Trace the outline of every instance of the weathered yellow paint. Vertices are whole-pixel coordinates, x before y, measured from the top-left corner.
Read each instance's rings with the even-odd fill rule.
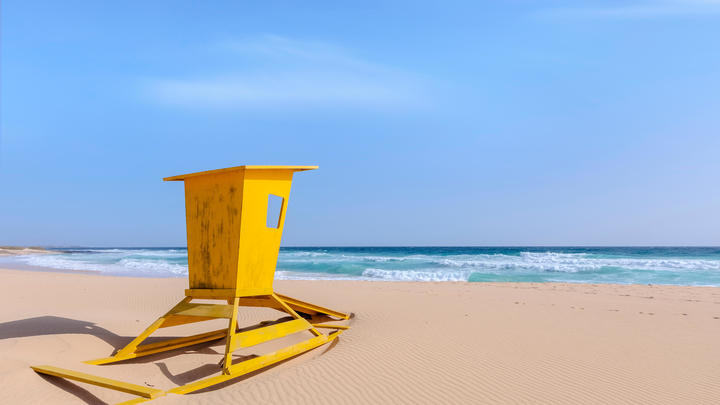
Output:
[[[185,180],[186,219],[189,275],[190,288],[235,289],[237,276],[237,265],[239,249],[241,212],[242,208],[244,171],[232,171],[210,176],[196,176]]]
[[[169,177],[163,180],[170,181],[180,180],[185,181],[186,219],[190,289],[235,289],[234,297],[271,294],[276,263],[279,250],[287,205],[294,172],[313,169],[317,166],[240,166],[232,168]],[[283,199],[277,228],[267,227],[268,201],[271,194]]]
[[[240,248],[239,254],[241,258],[237,264],[238,277],[236,286],[237,290],[260,288],[264,289],[266,294],[272,293],[275,269],[279,250],[293,174],[293,170],[248,170],[245,174],[245,197],[243,201]],[[270,193],[283,198],[281,210],[277,228],[267,227],[268,203]]]
[[[165,314],[161,316],[131,342],[110,357],[86,361],[91,364],[106,364],[168,351],[201,343],[225,338],[225,349],[221,362],[222,374],[172,389],[167,392],[179,394],[195,391],[243,375],[297,355],[333,340],[349,326],[318,323],[312,324],[297,312],[311,316],[322,314],[341,319],[349,319],[351,315],[274,293],[273,282],[293,175],[297,171],[312,170],[318,166],[240,166],[236,167],[169,177],[166,181],[182,180],[185,184],[186,222],[188,248],[189,288],[185,290],[186,297]],[[162,391],[82,373],[46,366],[32,367],[38,372],[89,383],[143,396],[126,402],[126,405],[139,403],[166,393]],[[225,318],[229,320],[227,328],[187,337],[173,338],[159,342],[141,345],[157,329],[214,319]],[[270,353],[232,364],[232,354],[236,349],[248,347],[307,330],[315,336],[310,339]],[[262,323],[251,329],[237,329],[239,306],[272,308],[291,315],[294,320],[268,325]],[[267,218],[270,194],[282,198],[279,216],[271,221]],[[193,299],[218,300],[222,303],[191,303]],[[317,328],[336,329],[327,335],[320,332]],[[313,321],[324,322],[318,318],[312,317]]]
[[[166,394],[161,390],[147,387],[102,377],[92,375],[80,372],[45,365],[43,366],[32,366],[31,368],[37,372],[43,374],[50,375],[73,380],[94,385],[132,394],[152,399],[162,396]]]

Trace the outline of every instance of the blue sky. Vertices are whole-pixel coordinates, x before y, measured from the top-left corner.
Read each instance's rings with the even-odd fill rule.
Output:
[[[0,117],[0,244],[112,246],[176,246],[185,244],[183,188],[179,183],[162,183],[164,176],[244,164],[318,164],[321,170],[296,174],[283,240],[286,245],[719,245],[720,236],[720,1],[484,2],[43,2],[14,0],[2,2]]]

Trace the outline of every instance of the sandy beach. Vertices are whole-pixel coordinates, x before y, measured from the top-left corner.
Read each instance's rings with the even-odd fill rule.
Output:
[[[27,247],[5,246],[0,246],[0,256],[7,256],[28,255],[32,254],[34,255],[55,253],[40,247]]]
[[[339,340],[270,369],[198,393],[160,398],[153,403],[219,404],[224,403],[544,403],[548,404],[621,403],[715,404],[720,396],[720,289],[707,287],[508,283],[422,283],[339,281],[277,281],[275,290],[356,314],[349,329]],[[91,404],[114,403],[133,397],[102,388],[36,375],[29,365],[50,364],[164,389],[216,373],[223,341],[106,366],[88,366],[81,361],[106,356],[129,340],[181,298],[187,279],[161,279],[0,270],[1,284],[0,335],[0,391],[3,404]],[[161,330],[160,337],[211,330],[211,322]],[[272,318],[279,313],[266,309],[241,310],[242,323]]]

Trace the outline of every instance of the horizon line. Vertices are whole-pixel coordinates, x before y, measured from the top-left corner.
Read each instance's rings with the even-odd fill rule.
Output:
[[[279,248],[387,248],[461,248],[676,248],[680,247],[697,248],[720,248],[720,245],[613,245],[572,245],[550,244],[540,244],[516,245],[511,244],[507,245],[298,245],[282,246]],[[23,246],[7,245],[1,247],[10,247],[29,248],[38,247],[48,249],[68,249],[77,248],[100,249],[111,249],[115,248],[134,249],[150,248],[161,249],[187,249],[187,246],[94,246],[73,245],[59,246],[44,245]]]

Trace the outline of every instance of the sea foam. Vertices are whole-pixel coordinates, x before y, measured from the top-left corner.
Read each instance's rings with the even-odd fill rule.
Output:
[[[278,279],[391,280],[404,281],[545,281],[604,283],[649,283],[695,285],[720,285],[720,249],[714,248],[435,248],[413,247],[409,248],[284,248],[280,251],[276,275]],[[108,248],[61,249],[57,254],[21,256],[11,259],[32,266],[70,270],[97,271],[106,274],[159,277],[182,277],[187,275],[187,251],[182,248]]]

